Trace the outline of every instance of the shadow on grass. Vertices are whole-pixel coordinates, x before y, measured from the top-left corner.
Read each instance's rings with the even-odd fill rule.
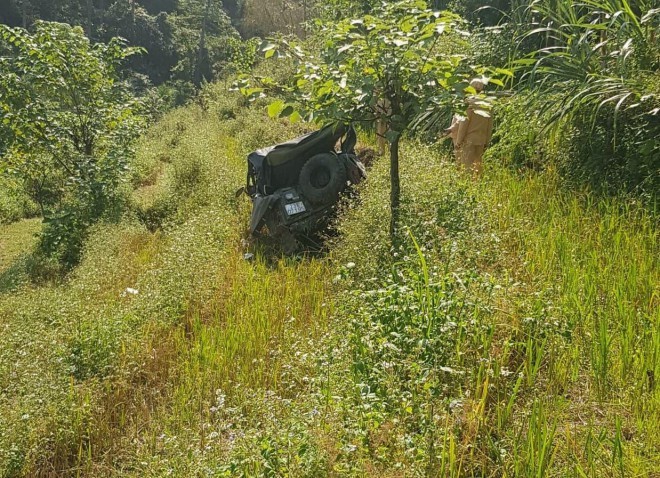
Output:
[[[60,284],[66,277],[66,271],[61,264],[40,254],[36,248],[34,251],[24,253],[19,256],[12,262],[10,266],[0,271],[0,295],[9,294],[29,284],[33,286],[43,286]]]
[[[13,261],[13,263],[7,268],[1,271],[0,272],[0,294],[11,293],[29,281],[28,272],[28,264],[30,260],[31,254],[23,254]]]
[[[242,246],[241,251],[246,261],[252,261],[258,258],[270,270],[275,270],[281,267],[282,261],[291,265],[300,263],[314,259],[323,259],[330,251],[330,243],[328,240],[327,230],[316,235],[304,236],[297,236],[298,247],[295,252],[285,252],[278,239],[265,232],[257,237],[251,237],[247,235],[242,239]]]

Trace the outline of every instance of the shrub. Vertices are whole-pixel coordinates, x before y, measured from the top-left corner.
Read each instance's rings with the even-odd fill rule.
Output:
[[[0,160],[3,169],[12,170],[39,204],[47,220],[41,243],[43,252],[59,259],[69,268],[78,262],[87,227],[113,212],[122,204],[120,190],[132,152],[132,142],[141,131],[142,119],[139,115],[140,103],[133,95],[128,84],[120,80],[121,62],[135,52],[116,38],[105,44],[92,44],[80,27],[37,21],[33,32],[0,25],[0,41],[12,54],[0,59],[0,107],[6,114],[0,127],[0,141],[6,148]]]
[[[528,28],[517,36],[519,41],[534,40],[538,46],[528,56],[515,62],[523,80],[517,87],[531,97],[527,118],[536,115],[542,119],[545,132],[552,132],[563,153],[558,160],[564,177],[582,183],[587,183],[599,190],[610,192],[622,190],[635,191],[648,197],[657,196],[660,147],[657,137],[660,130],[660,86],[657,73],[660,66],[659,39],[656,32],[660,14],[653,1],[597,0],[585,2],[570,0],[539,0],[526,10]]]
[[[33,217],[39,214],[39,208],[21,188],[13,181],[6,179],[0,178],[0,224],[10,223],[25,218]]]
[[[539,171],[548,168],[557,169],[566,185],[577,188],[587,185],[594,191],[609,194],[629,192],[645,199],[646,203],[653,204],[660,189],[660,166],[657,160],[660,142],[652,132],[660,127],[660,120],[652,116],[642,116],[630,110],[613,114],[614,105],[604,105],[595,117],[590,111],[579,111],[566,117],[552,128],[547,127],[547,116],[530,97],[523,94],[500,102],[494,113],[495,127],[492,145],[487,149],[486,156],[514,169]]]
[[[588,184],[595,190],[610,194],[615,194],[620,191],[632,192],[647,199],[652,204],[660,191],[660,140],[656,132],[660,133],[660,118],[649,116],[641,116],[629,110],[613,114],[614,105],[607,105],[601,109],[595,117],[584,112],[574,115],[562,128],[566,152],[558,158],[561,174],[575,184]]]
[[[505,165],[514,169],[526,168],[536,170],[540,170],[547,166],[549,143],[549,138],[543,134],[543,126],[542,117],[537,110],[529,111],[529,99],[523,95],[519,95],[510,99],[503,100],[498,103],[494,112],[494,131],[492,143],[486,151],[486,157],[500,162]]]
[[[174,216],[177,210],[177,203],[171,198],[157,198],[152,204],[145,207],[137,206],[136,213],[138,219],[150,232],[154,232],[164,227]]]

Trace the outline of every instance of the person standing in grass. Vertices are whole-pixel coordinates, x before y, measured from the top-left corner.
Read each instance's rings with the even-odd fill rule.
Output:
[[[455,115],[451,126],[446,131],[453,141],[456,158],[459,166],[479,176],[481,175],[483,170],[482,159],[485,149],[492,136],[493,120],[489,113],[478,105],[478,97],[468,98],[468,105],[466,117]],[[484,91],[484,82],[478,79],[470,81],[470,85],[478,94]]]
[[[458,157],[457,153],[458,149],[457,144],[457,136],[460,123],[467,119],[463,116],[458,114],[454,114],[452,118],[452,122],[449,128],[445,129],[445,134],[440,138],[444,138],[443,139],[447,137],[451,138],[455,153],[458,161]]]

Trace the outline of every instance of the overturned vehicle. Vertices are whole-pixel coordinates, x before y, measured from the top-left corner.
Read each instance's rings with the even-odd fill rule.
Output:
[[[296,253],[304,246],[316,246],[316,235],[328,225],[341,194],[349,187],[366,178],[365,168],[354,153],[357,139],[355,130],[351,125],[333,124],[290,141],[258,150],[249,154],[246,192],[251,198],[253,206],[250,222],[250,233],[254,238],[266,234],[278,242],[286,254]]]

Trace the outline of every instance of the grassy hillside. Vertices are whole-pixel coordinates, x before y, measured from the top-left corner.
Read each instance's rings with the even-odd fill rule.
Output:
[[[388,240],[387,163],[377,160],[357,202],[344,213],[330,253],[324,257],[284,259],[244,242],[250,202],[233,194],[245,177],[244,155],[253,148],[294,136],[303,129],[268,119],[260,109],[248,109],[216,87],[208,89],[204,102],[168,113],[141,141],[134,178],[133,212],[119,224],[96,227],[81,265],[66,281],[0,292],[0,470],[2,476],[522,476],[651,476],[660,467],[659,314],[658,226],[643,208],[629,201],[562,192],[552,171],[523,178],[491,164],[484,180],[476,183],[458,173],[439,148],[407,143],[402,154],[404,207],[401,243],[392,248]],[[254,261],[243,259],[248,250],[256,254]]]

